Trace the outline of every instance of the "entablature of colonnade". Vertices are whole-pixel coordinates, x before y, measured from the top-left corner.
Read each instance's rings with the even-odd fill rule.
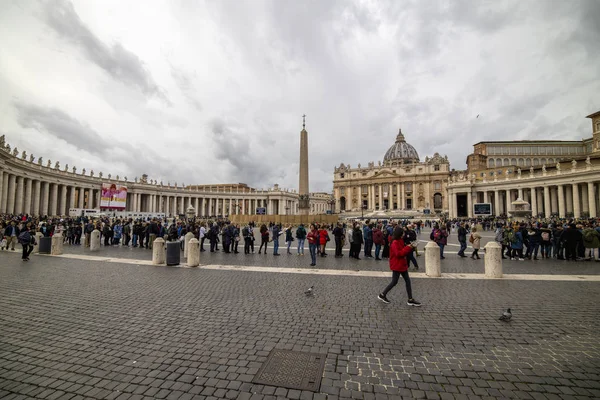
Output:
[[[126,176],[121,179],[118,175],[114,178],[109,174],[106,178],[101,171],[96,175],[92,169],[88,173],[84,167],[79,173],[76,166],[70,168],[67,163],[63,168],[58,161],[53,164],[51,160],[44,162],[43,158],[36,158],[32,155],[28,155],[25,151],[19,153],[17,147],[11,150],[11,146],[5,143],[5,138],[3,134],[0,138],[0,170],[7,173],[31,179],[77,187],[94,188],[100,189],[103,183],[118,183],[127,186],[129,194],[144,194],[182,196],[211,196],[227,198],[234,195],[237,197],[242,196],[248,199],[278,198],[282,199],[297,200],[298,195],[295,191],[286,189],[253,190],[252,192],[237,191],[199,190],[201,189],[192,190],[191,187],[166,185],[155,180],[148,180],[145,174],[139,181],[136,177],[134,181],[128,180]]]
[[[462,175],[461,177],[454,176],[452,181],[447,186],[448,190],[455,192],[462,190],[469,191],[476,189],[477,191],[514,189],[523,188],[565,185],[576,183],[581,183],[592,182],[600,179],[600,164],[593,164],[588,160],[584,165],[578,164],[570,164],[571,168],[567,169],[557,168],[550,170],[540,170],[526,173],[506,174],[500,178],[497,174],[491,179],[475,180],[473,176]]]

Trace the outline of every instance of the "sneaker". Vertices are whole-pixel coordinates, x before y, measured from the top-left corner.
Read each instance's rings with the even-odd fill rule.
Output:
[[[420,307],[421,305],[422,304],[414,299],[410,299],[407,301],[407,305],[411,306]]]
[[[387,304],[391,303],[390,302],[385,295],[384,295],[380,293],[378,296],[378,299],[383,302]]]
[[[526,259],[522,258],[517,259],[520,261],[524,261]]]

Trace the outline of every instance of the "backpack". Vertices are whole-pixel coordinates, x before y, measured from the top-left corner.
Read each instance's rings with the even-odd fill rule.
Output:
[[[19,243],[23,244],[27,244],[30,243],[31,239],[31,235],[30,235],[29,231],[25,230],[19,234],[18,239]]]
[[[248,237],[249,235],[249,231],[248,227],[244,227],[242,231],[242,236],[244,237]]]
[[[474,238],[472,234],[471,234],[469,238],[469,242],[472,243],[474,243]]]
[[[541,235],[542,240],[545,241],[549,241],[550,239],[550,233],[548,232],[542,232]]]
[[[518,239],[514,231],[509,231],[507,235],[507,238],[509,243],[517,243],[518,241]]]

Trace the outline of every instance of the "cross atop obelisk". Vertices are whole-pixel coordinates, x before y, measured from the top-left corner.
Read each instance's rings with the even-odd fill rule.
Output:
[[[305,121],[306,115],[303,115],[303,128],[300,134],[300,158],[299,181],[299,211],[300,215],[309,215],[310,211],[309,175],[308,172],[308,134],[305,128]]]

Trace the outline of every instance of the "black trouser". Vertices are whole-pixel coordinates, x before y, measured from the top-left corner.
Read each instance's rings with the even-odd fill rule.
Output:
[[[571,260],[575,261],[577,258],[577,243],[565,243],[565,259],[567,260]]]
[[[111,239],[108,235],[104,235],[104,244],[105,246],[109,246],[109,240]]]
[[[238,253],[238,250],[239,240],[235,240],[235,238],[233,242],[233,247],[232,249],[234,253]]]
[[[244,252],[245,254],[249,254],[250,252],[250,247],[252,239],[251,237],[245,237],[244,240]]]
[[[266,254],[267,249],[268,239],[262,238],[260,247],[259,248],[259,252],[260,254],[263,247],[264,244],[265,254]]]
[[[210,251],[213,252],[215,251],[217,243],[216,238],[214,239],[211,238],[210,241]]]
[[[342,256],[342,249],[343,241],[341,237],[335,237],[335,245],[336,247],[335,252],[335,256]]]
[[[510,258],[511,256],[511,248],[510,246],[506,244],[502,244],[502,253],[503,257],[505,256]]]
[[[125,234],[124,237],[124,244],[125,246],[129,246],[130,239],[130,235],[129,234]]]
[[[353,257],[358,259],[360,254],[362,244],[360,243],[354,243],[351,245],[351,249],[353,249]]]
[[[204,242],[206,238],[204,236],[200,241],[200,251],[205,251],[204,246]]]
[[[409,299],[412,299],[412,292],[411,283],[408,271],[402,271],[404,272],[396,271],[392,271],[392,282],[386,287],[382,293],[385,296],[393,287],[397,285],[400,276],[402,276],[405,282],[406,289],[407,293]]]
[[[22,258],[23,259],[28,259],[30,254],[33,250],[33,244],[32,246],[29,242],[28,244],[22,244],[23,249]]]
[[[516,259],[518,254],[519,258],[524,258],[523,255],[523,250],[522,248],[520,249],[512,249],[511,253],[511,257]]]
[[[472,258],[476,258],[478,259],[480,258],[478,254],[479,249],[473,249],[472,255],[471,256]]]

